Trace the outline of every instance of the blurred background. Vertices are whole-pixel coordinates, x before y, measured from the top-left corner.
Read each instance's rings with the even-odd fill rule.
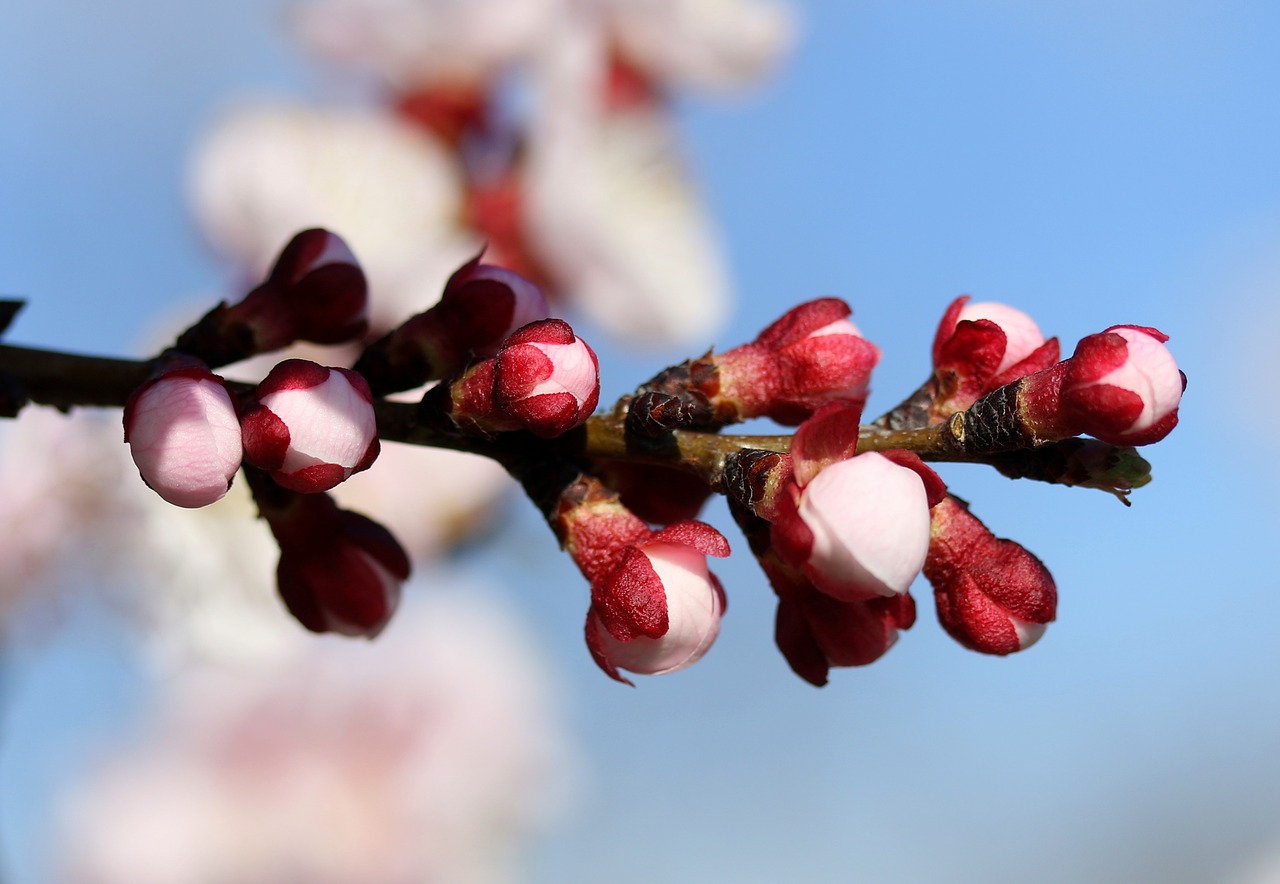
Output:
[[[1280,7],[1266,2],[928,2],[437,2],[326,0],[294,4],[53,1],[0,6],[0,292],[30,300],[7,341],[139,358],[217,301],[246,291],[291,230],[351,211],[349,238],[393,318],[420,309],[483,233],[516,260],[532,255],[563,289],[562,312],[599,353],[607,402],[673,361],[747,340],[794,303],[824,294],[846,298],[863,333],[884,350],[868,410],[888,409],[925,378],[935,323],[959,293],[1018,305],[1065,345],[1118,322],[1160,327],[1189,379],[1177,431],[1146,453],[1156,477],[1126,508],[1101,492],[1008,481],[975,466],[947,466],[942,475],[997,534],[1018,540],[1047,563],[1060,588],[1058,622],[1025,654],[992,659],[961,649],[938,628],[921,580],[921,619],[884,658],[816,689],[794,677],[772,643],[774,597],[721,505],[705,512],[738,550],[716,568],[731,597],[715,649],[688,671],[621,687],[598,672],[581,642],[588,588],[530,507],[481,466],[411,450],[389,486],[364,489],[366,512],[402,510],[419,564],[401,616],[374,644],[302,634],[274,605],[269,588],[273,556],[247,501],[228,500],[194,515],[145,500],[112,414],[66,420],[33,412],[0,429],[0,880],[7,882],[773,882],[1280,882],[1280,578],[1274,564],[1280,423],[1272,406],[1280,315]],[[526,236],[503,240],[505,178],[481,175],[486,201],[457,176],[458,145],[404,127],[429,85],[487,78],[527,161]],[[599,67],[601,48],[625,55],[657,101],[627,99],[635,82]],[[506,169],[511,141],[495,137],[469,169]]]

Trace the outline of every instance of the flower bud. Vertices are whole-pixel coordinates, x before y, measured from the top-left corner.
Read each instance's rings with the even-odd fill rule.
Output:
[[[949,496],[933,508],[931,538],[923,572],[933,586],[939,622],[952,637],[967,648],[989,654],[1004,655],[1025,649],[1036,642],[1056,615],[1056,588],[1051,575],[1039,559],[1015,542],[996,537],[958,500]]]
[[[870,376],[881,355],[878,348],[863,338],[855,325],[848,318],[851,309],[840,299],[826,298],[800,304],[764,330],[754,342],[713,357],[719,369],[719,399],[737,403],[738,420],[765,415],[787,425],[797,425],[824,405],[834,402],[862,402],[867,395]]]
[[[800,568],[818,589],[846,602],[905,593],[924,563],[929,541],[929,500],[919,474],[879,453],[868,452],[829,465],[802,487],[797,485],[790,496],[784,494],[773,528],[773,541],[785,561]]]
[[[775,623],[775,641],[793,671],[816,687],[827,684],[829,668],[867,665],[880,658],[896,643],[899,631],[907,629],[914,624],[916,613],[915,603],[910,593],[864,600],[843,601],[810,587],[783,594],[781,590]]]
[[[407,389],[457,373],[474,357],[492,357],[515,331],[550,314],[546,298],[538,286],[506,268],[481,263],[478,255],[451,276],[437,305],[415,316],[367,348],[355,365],[379,394]]]
[[[370,390],[360,375],[348,369],[324,367],[305,360],[293,359],[279,363],[260,383],[256,392],[257,404],[246,412],[242,421],[245,455],[252,464],[268,471],[278,483],[296,492],[311,493],[330,489],[354,474],[370,467],[380,448]]]
[[[288,303],[292,321],[292,338],[281,345],[300,340],[321,344],[343,343],[360,337],[367,328],[367,285],[364,274],[351,250],[342,238],[327,230],[316,228],[300,232],[286,245],[268,278],[268,284],[278,287],[281,298]]]
[[[363,271],[343,239],[326,230],[317,228],[299,232],[284,248],[266,281],[233,305],[220,304],[178,338],[177,349],[197,356],[212,365],[223,365],[284,347],[301,340],[324,344],[342,343],[359,338],[367,329],[367,285]]]
[[[494,400],[497,408],[533,434],[546,438],[557,436],[583,423],[592,413],[597,405],[600,389],[597,357],[590,347],[575,335],[568,323],[555,319],[546,319],[526,326],[508,338],[497,355],[494,371]]]
[[[1060,395],[1063,406],[1080,420],[1086,432],[1103,441],[1118,445],[1142,445],[1156,442],[1168,434],[1177,423],[1177,414],[1185,379],[1164,343],[1169,338],[1155,329],[1120,325],[1082,339],[1068,364]]]
[[[976,322],[985,320],[994,324],[1001,330],[1004,340],[1001,357],[994,370],[995,374],[999,375],[1028,357],[1045,343],[1045,338],[1035,322],[1029,315],[1020,310],[998,302],[970,302],[966,301],[958,315],[956,323],[967,321]]]
[[[144,481],[166,501],[181,507],[201,507],[221,499],[226,494],[240,466],[243,454],[240,426],[233,401],[224,381],[194,359],[179,360],[138,388],[128,399],[123,413],[124,439]]]
[[[950,305],[938,327],[933,344],[934,377],[928,386],[931,402],[926,420],[935,423],[967,408],[983,395],[1013,380],[1051,366],[1059,360],[1059,349],[1056,339],[1046,341],[1031,317],[1019,310],[997,302],[969,303],[969,296],[961,296]]]
[[[277,568],[278,592],[291,613],[307,630],[373,638],[383,629],[398,605],[403,581],[409,577],[410,564],[401,546],[384,526],[360,514],[340,509],[327,494],[299,494],[266,483],[261,474],[249,469],[250,483],[260,510],[280,545],[281,554]]]
[[[642,674],[664,674],[684,669],[701,658],[717,637],[727,598],[718,580],[709,572],[706,562],[707,555],[724,556],[728,554],[728,543],[716,530],[701,522],[683,522],[659,531],[646,541],[624,547],[619,561],[602,579],[594,582],[585,633],[588,647],[600,668],[616,680],[627,681],[618,674],[619,668]]]

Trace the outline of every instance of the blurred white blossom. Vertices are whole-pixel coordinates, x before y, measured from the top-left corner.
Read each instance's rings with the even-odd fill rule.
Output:
[[[335,884],[489,884],[520,880],[521,849],[529,836],[552,821],[570,793],[572,774],[558,710],[543,664],[522,631],[471,586],[464,592],[437,592],[408,605],[375,643],[312,638],[299,658],[251,670],[193,667],[162,684],[153,711],[129,746],[105,760],[69,801],[63,845],[64,880],[81,884],[270,884],[287,881]]]
[[[679,155],[679,143],[668,113],[661,105],[647,102],[620,109],[607,108],[604,91],[608,60],[602,34],[567,22],[555,47],[542,57],[538,111],[530,124],[526,183],[526,227],[533,248],[578,307],[609,332],[625,339],[649,341],[703,341],[722,320],[727,308],[727,285],[720,246]]]
[[[429,133],[388,113],[374,109],[313,108],[301,105],[280,103],[245,106],[225,114],[198,148],[192,164],[190,187],[195,218],[214,247],[253,281],[263,277],[288,239],[301,229],[324,226],[345,238],[369,279],[371,320],[377,328],[396,324],[438,301],[447,277],[479,249],[479,240],[460,226],[465,184],[457,158]]]
[[[320,55],[359,66],[377,73],[387,82],[404,91],[439,84],[470,84],[489,80],[507,66],[527,58],[541,42],[554,17],[567,8],[566,0],[297,0],[289,20],[302,43]]]

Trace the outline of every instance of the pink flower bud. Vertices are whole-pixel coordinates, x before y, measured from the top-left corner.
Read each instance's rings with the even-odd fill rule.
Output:
[[[1105,442],[1118,445],[1144,445],[1163,439],[1177,423],[1179,402],[1186,382],[1164,342],[1169,338],[1154,328],[1120,325],[1082,339],[1067,364],[1060,394],[1063,407],[1082,423],[1086,432]]]
[[[277,488],[264,489],[254,484],[255,498],[282,550],[277,569],[278,590],[289,611],[307,630],[374,637],[383,629],[398,605],[402,582],[408,578],[410,566],[404,550],[386,528],[361,514],[339,509],[327,494],[296,494]]]
[[[441,312],[446,312],[452,325],[451,334],[462,341],[465,348],[480,356],[493,356],[514,332],[530,323],[547,318],[551,314],[545,295],[537,285],[511,270],[490,264],[481,264],[478,255],[453,274],[447,283],[439,305]]]
[[[986,320],[998,326],[1005,338],[1002,356],[995,369],[995,374],[1000,374],[1025,359],[1042,346],[1046,340],[1034,320],[1026,313],[1010,306],[996,302],[971,302],[964,305],[957,318],[957,322]]]
[[[411,388],[458,373],[475,357],[492,357],[516,330],[550,315],[547,301],[539,286],[505,268],[481,263],[479,254],[452,274],[439,302],[426,311],[415,316],[367,348],[355,365],[379,394]]]
[[[867,394],[870,376],[881,355],[878,348],[863,338],[855,325],[848,318],[851,309],[842,301],[831,297],[800,304],[763,331],[755,341],[714,357],[720,376],[719,398],[736,402],[740,418],[767,416],[784,424],[797,425],[824,405],[834,402],[862,402]]]
[[[256,393],[257,405],[246,413],[242,421],[245,454],[251,463],[270,472],[273,478],[286,488],[305,493],[325,491],[370,466],[380,450],[371,394],[363,378],[356,372],[341,368],[327,368],[305,360],[293,359],[279,363],[259,385]]]
[[[181,507],[201,507],[223,498],[239,468],[243,454],[240,427],[233,401],[223,380],[194,360],[184,360],[143,384],[130,397],[123,411],[124,435],[143,480],[165,500]]]
[[[584,341],[576,337],[568,324],[558,319],[546,319],[528,325],[508,338],[497,355],[494,370],[494,403],[496,408],[528,431],[545,438],[557,436],[583,423],[594,412],[599,396],[599,374],[597,356]]]
[[[1056,588],[1051,575],[1039,559],[1015,542],[995,537],[961,502],[950,496],[933,508],[932,536],[923,572],[933,586],[939,621],[947,632],[964,647],[985,653],[1003,655],[1023,650],[1036,642],[1056,615]]]
[[[934,401],[928,416],[929,422],[938,422],[966,409],[985,394],[1011,381],[1052,366],[1059,360],[1059,348],[1056,338],[1046,341],[1033,320],[1025,313],[1003,304],[992,302],[969,303],[969,296],[963,296],[952,302],[939,325],[933,344],[933,357],[936,387],[931,391]]]
[[[701,658],[717,637],[727,598],[718,580],[709,572],[706,562],[707,555],[727,556],[729,546],[720,533],[704,523],[684,521],[657,532],[647,541],[625,547],[616,566],[592,586],[592,603],[586,623],[586,643],[598,665],[615,680],[628,681],[618,674],[619,668],[642,674],[664,674],[684,669]]]
[[[292,322],[292,339],[324,344],[342,343],[358,338],[367,328],[367,285],[364,274],[351,250],[342,238],[327,230],[317,228],[300,232],[284,248],[268,278],[268,284],[278,288],[280,298],[287,302]]]
[[[828,465],[803,487],[796,485],[791,495],[784,495],[773,528],[773,541],[784,560],[800,568],[818,589],[846,602],[904,593],[923,565],[929,542],[929,500],[919,473],[873,451]]]

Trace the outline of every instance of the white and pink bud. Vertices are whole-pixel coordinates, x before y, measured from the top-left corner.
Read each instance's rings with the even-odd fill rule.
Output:
[[[919,473],[877,452],[867,452],[826,466],[804,486],[795,486],[779,511],[773,527],[774,543],[785,560],[799,567],[818,589],[836,598],[849,601],[904,594],[924,564],[929,542],[929,499]]]
[[[494,368],[494,402],[497,409],[520,424],[523,429],[545,438],[557,436],[582,424],[593,412],[598,402],[600,390],[598,360],[592,349],[582,340],[576,337],[568,324],[559,319],[545,319],[525,326],[507,339],[496,357]]]
[[[904,594],[923,565],[929,542],[929,508],[946,493],[942,480],[913,453],[902,451],[856,453],[860,408],[834,404],[824,408],[800,426],[792,441],[793,481],[774,496],[774,512],[760,514],[772,522],[771,538],[781,560],[805,575],[821,591],[845,602]]]
[[[292,615],[308,630],[372,638],[380,633],[398,606],[402,583],[409,577],[410,563],[402,547],[384,526],[358,513],[340,509],[327,494],[296,494],[277,487],[266,487],[251,482],[259,508],[277,540],[281,553],[277,568],[278,592]]]
[[[1169,337],[1155,329],[1128,325],[1118,325],[1081,340],[1066,367],[1060,394],[1061,407],[1082,424],[1083,431],[1105,442],[1117,445],[1146,445],[1163,439],[1177,423],[1180,400],[1185,386],[1185,378],[1165,344]]]
[[[992,302],[970,303],[969,296],[961,296],[949,306],[938,327],[933,344],[933,358],[935,377],[930,420],[936,422],[966,409],[985,394],[1011,381],[1053,366],[1060,359],[1057,339],[1045,339],[1033,319],[1025,313],[1002,303]]]
[[[176,360],[137,389],[128,400],[123,412],[124,439],[145,483],[169,503],[188,508],[203,507],[225,496],[240,466],[243,455],[240,426],[234,402],[224,381],[195,359]]]
[[[279,363],[258,386],[255,405],[247,410],[242,421],[245,456],[253,465],[268,471],[281,486],[307,494],[327,490],[372,465],[380,449],[370,389],[360,374],[344,368],[328,368],[305,360],[293,359]]]
[[[1056,615],[1056,587],[1051,575],[1040,560],[1016,542],[996,537],[959,501],[949,495],[932,510],[932,534],[923,573],[933,586],[938,617],[943,628],[963,646],[983,653],[1005,655],[1025,649],[1036,642]]]
[[[379,394],[411,388],[458,373],[475,357],[493,357],[514,331],[549,316],[548,302],[540,287],[522,276],[502,267],[481,263],[479,254],[452,274],[438,303],[409,320],[368,347],[355,365]]]
[[[585,628],[588,647],[599,667],[616,680],[627,682],[619,670],[649,675],[664,674],[682,670],[700,659],[718,636],[720,620],[726,606],[726,597],[718,579],[707,569],[707,556],[725,557],[730,552],[727,541],[717,530],[701,522],[679,522],[652,534],[647,541],[625,545],[615,565],[592,584],[592,601]]]
[[[713,357],[720,374],[717,398],[735,403],[739,418],[766,416],[786,425],[797,425],[823,406],[832,403],[862,403],[867,395],[870,376],[880,357],[880,349],[864,338],[849,318],[851,311],[845,302],[835,298],[822,298],[795,307],[763,331],[755,341]]]

